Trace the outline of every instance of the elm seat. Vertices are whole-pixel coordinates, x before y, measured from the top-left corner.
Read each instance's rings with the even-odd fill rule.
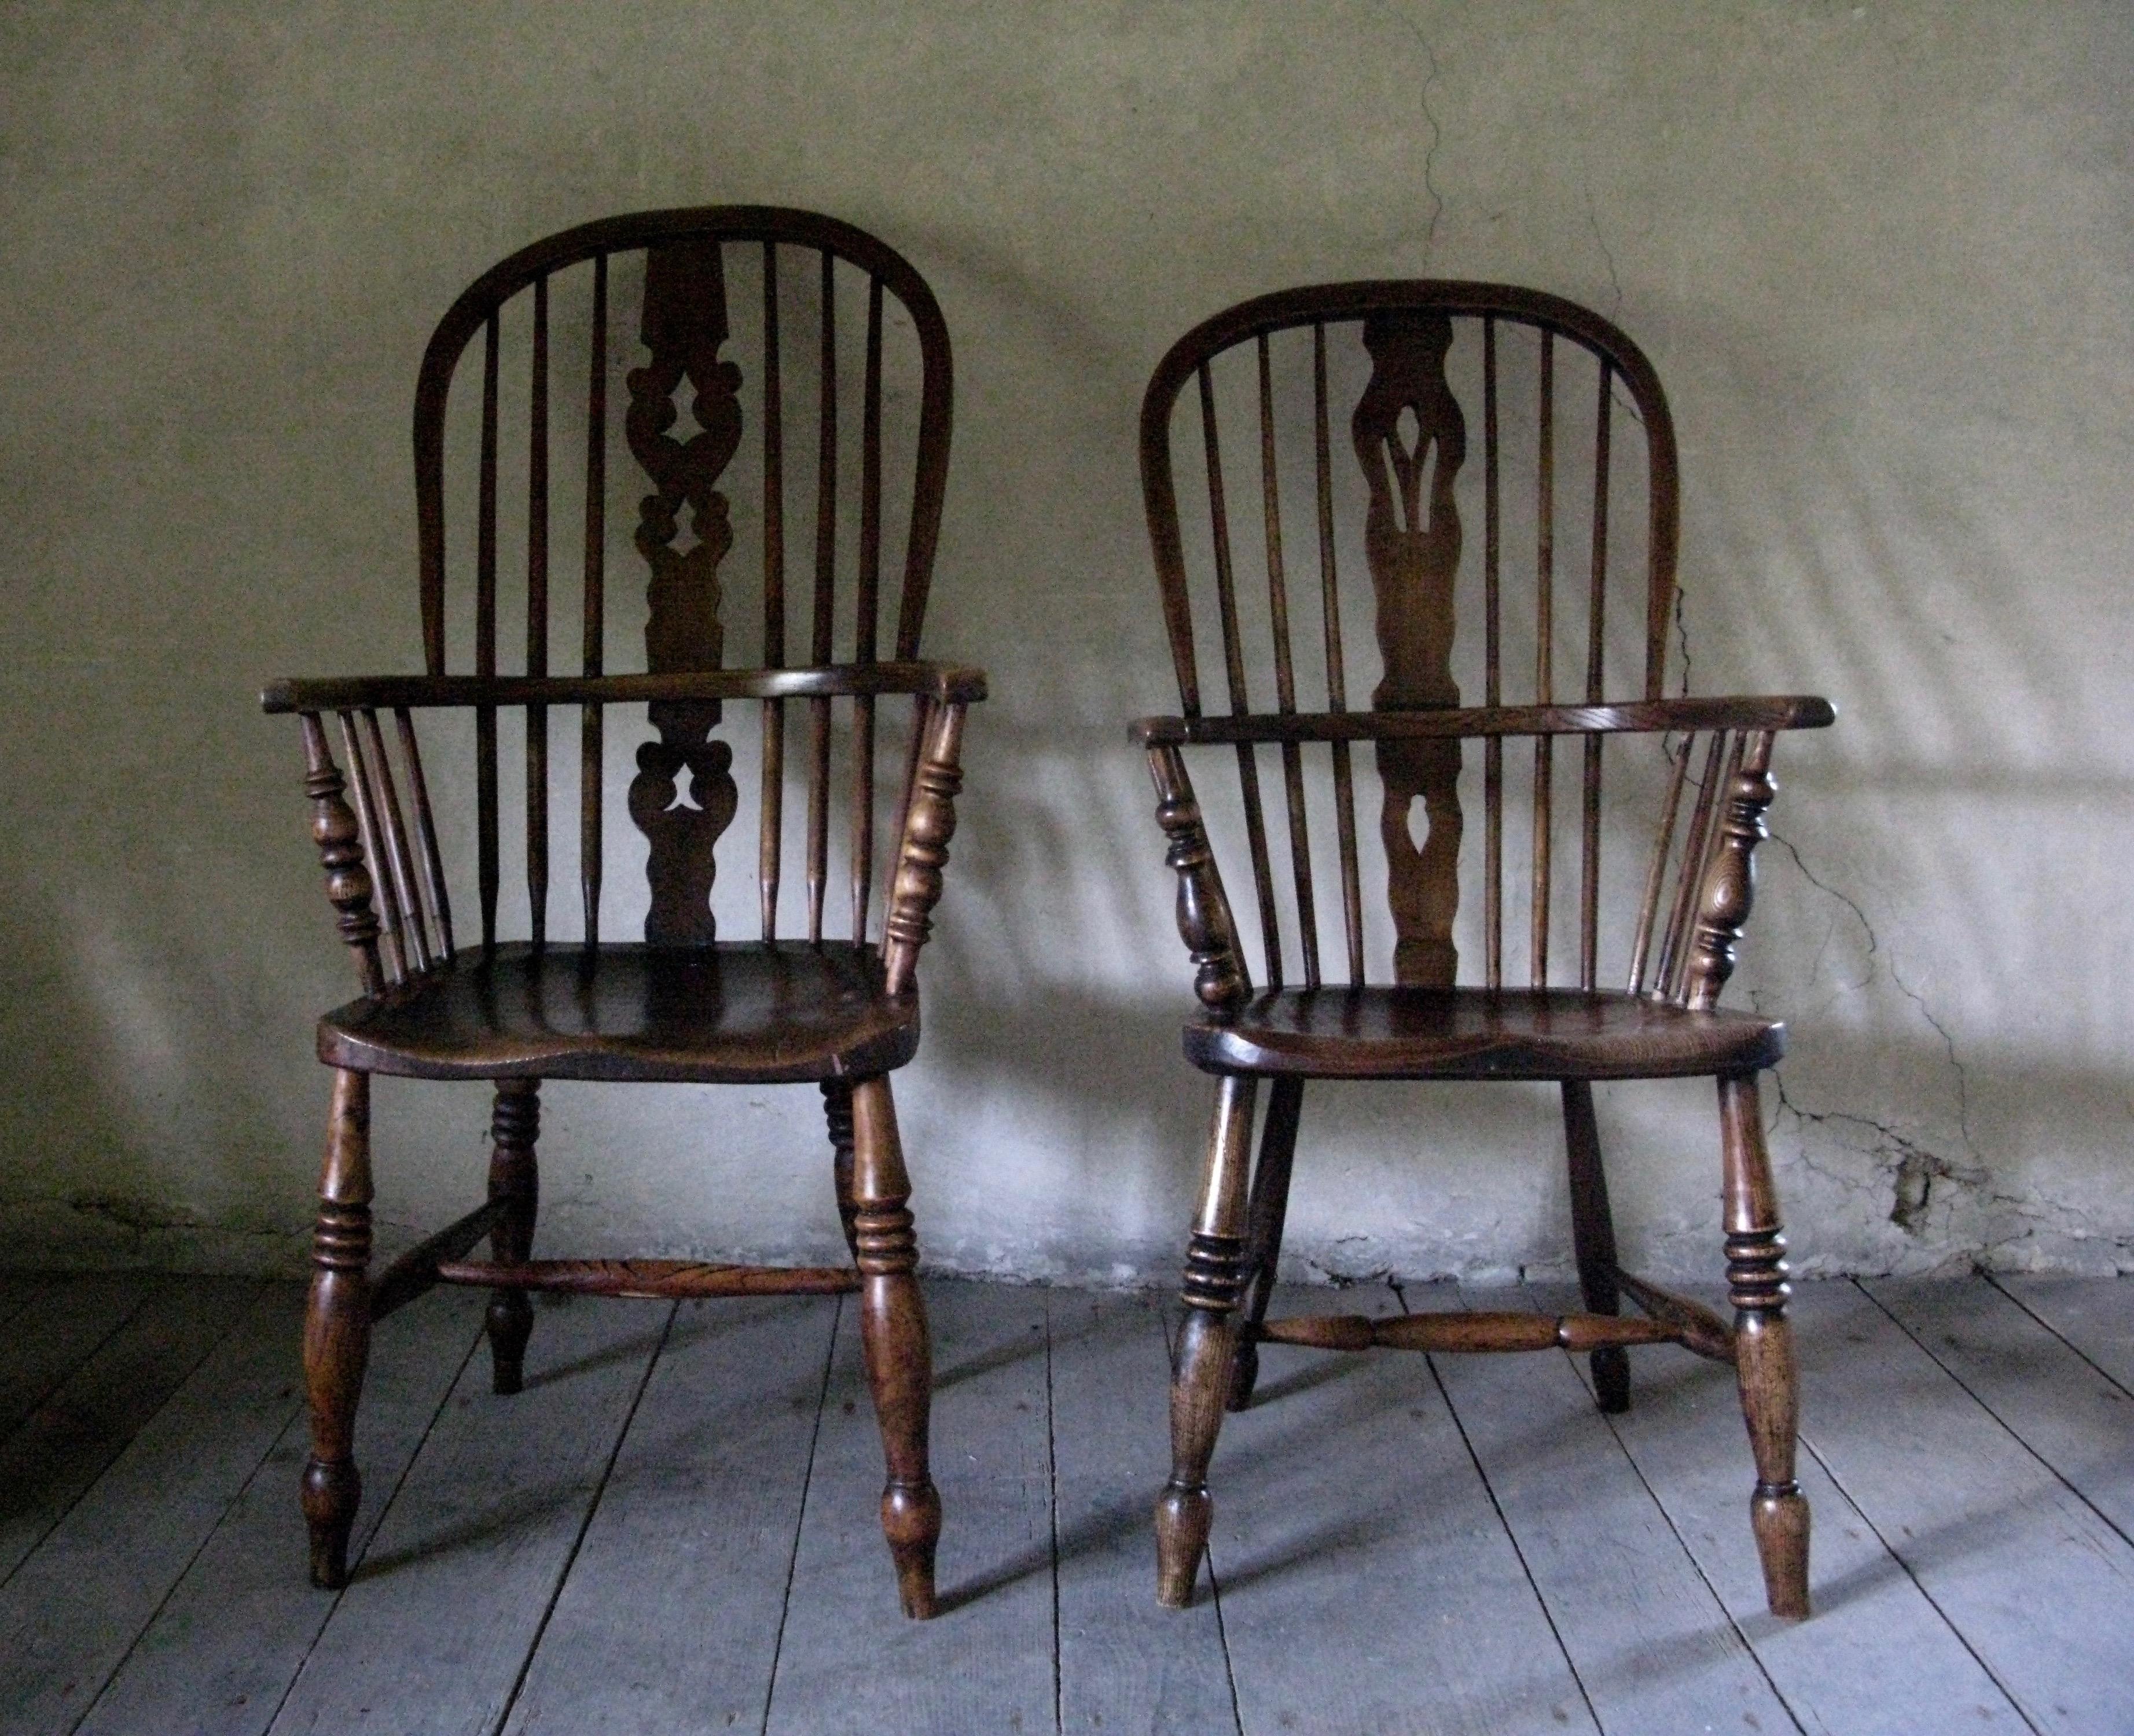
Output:
[[[903,1066],[915,1053],[920,1030],[918,996],[888,994],[875,948],[828,941],[727,943],[687,948],[606,943],[600,946],[500,944],[488,957],[474,950],[383,996],[355,1000],[324,1015],[318,1026],[318,1056],[327,1066],[432,1079],[519,1078],[682,1083],[803,1083],[872,1076]]]
[[[1229,1020],[1204,1017],[1185,1025],[1182,1041],[1186,1058],[1205,1071],[1354,1078],[1586,1080],[1713,1075],[1774,1066],[1784,1054],[1784,1025],[1731,1010],[1696,1010],[1640,996],[1561,989],[1538,991],[1440,990],[1374,986],[1267,991],[1255,995]]]

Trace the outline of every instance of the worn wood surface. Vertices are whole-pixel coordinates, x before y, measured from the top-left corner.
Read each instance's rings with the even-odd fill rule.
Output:
[[[1785,1708],[1633,1465],[1617,1446],[1591,1395],[1566,1356],[1551,1353],[1532,1357],[1437,1357],[1438,1377],[1576,1676],[1604,1729],[1627,1728],[1637,1721],[1653,1729],[1784,1729]],[[1405,1290],[1409,1307],[1421,1313],[1476,1306],[1499,1291],[1426,1285]],[[1730,1542],[1746,1559],[1755,1553],[1746,1520],[1747,1468],[1740,1463],[1737,1421],[1731,1423],[1741,1514]],[[1596,1584],[1596,1559],[1605,1562],[1606,1590]]]
[[[1211,1556],[1243,1730],[1475,1732],[1476,1736],[1598,1728],[1429,1362],[1417,1357],[1349,1357],[1266,1345],[1253,1405],[1227,1420],[1209,1474],[1215,1500]],[[1393,1292],[1380,1286],[1347,1291],[1344,1303],[1380,1314],[1402,1312]],[[1286,1288],[1277,1294],[1276,1312],[1323,1304],[1323,1294]],[[1122,1597],[1150,1596],[1147,1581],[1120,1588]]]
[[[937,1620],[903,1622],[873,1514],[883,1466],[849,1300],[756,1299],[683,1304],[661,1343],[662,1304],[539,1302],[522,1396],[493,1398],[477,1291],[434,1293],[381,1324],[358,1443],[369,1475],[351,1546],[355,1583],[339,1597],[305,1584],[291,1488],[306,1449],[290,1286],[268,1286],[234,1313],[200,1280],[156,1280],[137,1295],[193,1295],[210,1348],[113,1456],[94,1446],[83,1493],[0,1587],[0,1733],[250,1736],[281,1729],[689,1731],[852,1729],[1192,1733],[1538,1731],[2124,1732],[2134,1663],[2127,1542],[2105,1518],[2123,1484],[2107,1367],[2134,1355],[2134,1282],[1978,1280],[1796,1287],[1805,1406],[1799,1478],[1818,1513],[1813,1619],[1782,1623],[1764,1613],[1732,1371],[1663,1346],[1634,1349],[1633,1408],[1610,1418],[1592,1407],[1581,1355],[1352,1357],[1270,1344],[1251,1407],[1226,1418],[1214,1459],[1212,1568],[1191,1610],[1158,1610],[1147,1507],[1166,1468],[1165,1300],[929,1282],[939,1377],[933,1466],[947,1501]],[[70,1280],[3,1287],[24,1299],[0,1345],[0,1380],[20,1377],[99,1289]],[[1280,1312],[1400,1314],[1401,1295],[1384,1286],[1282,1291]],[[1552,1314],[1575,1304],[1571,1285],[1475,1291],[1475,1304]]]
[[[42,1304],[31,1314],[26,1306],[17,1324],[11,1326],[5,1357],[0,1357],[0,1443],[8,1439],[45,1400],[158,1291],[167,1287],[164,1281],[141,1273],[93,1274],[60,1275],[46,1280],[23,1280],[24,1292]]]
[[[1683,1550],[1803,1729],[1823,1736],[1877,1729],[2016,1731],[2025,1728],[2011,1703],[1811,1453],[1803,1453],[1798,1476],[1816,1516],[1815,1619],[1799,1623],[1770,1618],[1757,1558],[1750,1545],[1740,1449],[1741,1412],[1732,1369],[1658,1348],[1634,1353],[1634,1377],[1630,1408],[1604,1420]],[[1529,1304],[1547,1312],[1562,1306],[1578,1293],[1570,1285],[1526,1285]],[[1716,1282],[1704,1294],[1715,1304],[1724,1299]],[[1959,1296],[1972,1295],[1978,1285],[1952,1286]],[[1811,1421],[1821,1394],[1808,1391]]]
[[[339,1599],[305,1587],[292,1565],[302,1561],[305,1522],[288,1497],[308,1452],[296,1350],[284,1320],[270,1308],[253,1315],[268,1365],[280,1357],[284,1426],[90,1709],[81,1736],[135,1736],[135,1732],[185,1730],[186,1736],[258,1736],[267,1729]],[[479,1340],[484,1297],[456,1293],[432,1298],[377,1328],[374,1340],[382,1362],[369,1380],[359,1439],[368,1471],[350,1552],[359,1573],[368,1542]],[[193,1382],[224,1398],[204,1367]]]
[[[506,1728],[514,1736],[760,1729],[767,1707],[793,1554],[840,1304],[832,1298],[688,1303],[680,1309],[540,1642]],[[877,1554],[862,1551],[858,1565],[877,1594],[886,1571]]]
[[[1147,1512],[1169,1454],[1164,1393],[1168,1379],[1168,1344],[1163,1308],[1148,1295],[1108,1295],[1060,1290],[1048,1296],[1054,1430],[1054,1534],[1056,1552],[1060,1729],[1071,1733],[1233,1730],[1236,1714],[1218,1591],[1185,1611],[1156,1611],[1153,1597],[1154,1553]]]
[[[894,1730],[1044,1730],[1055,1719],[1053,1551],[1045,1292],[1032,1289],[935,1285],[928,1296],[935,1368],[931,1459],[945,1517],[937,1556],[938,1617],[910,1623],[900,1614],[876,1517],[885,1459],[862,1364],[859,1306],[844,1305],[816,1439],[808,1496],[794,1550],[766,1730],[807,1736]]]
[[[2134,1608],[2134,1548],[1856,1286],[1802,1286],[1793,1313],[1802,1343],[1801,1381],[1812,1407],[1806,1433],[1817,1456],[2035,1729],[2120,1731],[2134,1729],[2134,1669],[2127,1611]]]

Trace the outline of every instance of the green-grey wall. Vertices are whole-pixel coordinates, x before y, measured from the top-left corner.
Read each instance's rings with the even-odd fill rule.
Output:
[[[307,1028],[347,987],[304,832],[293,726],[258,716],[250,697],[268,674],[416,665],[407,414],[419,347],[447,301],[483,266],[538,234],[616,210],[706,201],[785,202],[843,215],[905,250],[937,288],[958,345],[957,444],[931,640],[992,670],[930,981],[929,1041],[900,1090],[927,1251],[939,1264],[1035,1276],[1161,1275],[1182,1231],[1205,1109],[1173,1035],[1186,987],[1145,784],[1120,720],[1169,703],[1132,455],[1138,391],[1168,340],[1228,301],[1299,281],[1429,272],[1534,283],[1613,314],[1657,361],[1683,435],[1686,626],[1698,691],[1824,690],[1842,726],[1789,745],[1741,988],[1795,1027],[1771,1127],[1798,1256],[1815,1268],[2134,1264],[2129,1055],[2129,475],[2132,12],[2123,5],[1604,0],[1585,3],[544,5],[19,3],[0,14],[0,1221],[7,1259],[284,1267],[300,1258],[326,1092]],[[1291,1242],[1299,1271],[1460,1272],[1563,1265],[1564,1193],[1546,1095],[1386,1090],[1316,1098]],[[813,1092],[550,1089],[545,1243],[588,1251],[823,1251],[836,1246]],[[1716,1147],[1704,1087],[1605,1092],[1624,1242],[1657,1269],[1708,1272],[1716,1238]],[[473,1197],[483,1161],[480,1092],[383,1085],[377,1121],[384,1233],[403,1241]]]

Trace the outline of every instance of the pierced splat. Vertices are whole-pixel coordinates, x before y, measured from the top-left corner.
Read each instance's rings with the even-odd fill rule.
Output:
[[[695,240],[648,249],[640,334],[651,364],[628,374],[627,444],[656,489],[643,499],[635,542],[649,569],[646,668],[651,673],[693,672],[721,668],[723,638],[717,567],[732,544],[728,499],[714,486],[737,450],[741,433],[739,368],[718,354],[730,335],[720,249],[716,241]],[[654,944],[709,944],[717,933],[710,905],[717,842],[737,810],[730,746],[709,739],[720,718],[720,706],[713,702],[654,703],[647,710],[660,740],[641,746],[628,802],[632,818],[650,842],[647,873],[652,895],[645,936]],[[696,428],[683,440],[671,432],[679,417],[674,395],[686,380],[694,389],[686,409]],[[691,510],[686,547],[679,515],[685,504]]]
[[[1372,695],[1375,710],[1459,706],[1461,696],[1451,674],[1455,580],[1462,545],[1453,486],[1465,456],[1465,421],[1446,380],[1445,359],[1451,341],[1451,321],[1440,312],[1382,313],[1366,321],[1362,338],[1374,369],[1352,417],[1352,441],[1369,489],[1364,543],[1376,599],[1376,631],[1386,673]],[[1376,752],[1384,794],[1380,827],[1388,866],[1388,897],[1396,933],[1394,975],[1399,983],[1450,987],[1456,979],[1457,956],[1451,934],[1458,903],[1457,866],[1463,822],[1457,788],[1461,749],[1456,738],[1379,740]],[[1410,829],[1413,806],[1421,800],[1427,827],[1420,846]]]

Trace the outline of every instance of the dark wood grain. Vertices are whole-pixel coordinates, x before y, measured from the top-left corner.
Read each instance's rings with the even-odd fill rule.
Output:
[[[1210,1521],[1207,1474],[1224,1409],[1250,1403],[1261,1340],[1335,1349],[1584,1350],[1602,1410],[1629,1405],[1628,1346],[1672,1342],[1736,1366],[1759,1473],[1751,1521],[1774,1614],[1806,1613],[1806,1503],[1793,1478],[1795,1401],[1768,1165],[1751,1111],[1757,1074],[1784,1054],[1785,1027],[1767,1016],[1718,1008],[1749,914],[1775,736],[1835,721],[1826,700],[1794,695],[1665,698],[1679,523],[1678,454],[1665,394],[1644,353],[1610,322],[1553,296],[1502,285],[1389,281],[1301,287],[1239,304],[1187,332],[1160,362],[1142,401],[1140,456],[1147,518],[1180,711],[1132,726],[1148,757],[1199,1010],[1181,1033],[1185,1058],[1216,1078],[1216,1126],[1188,1251],[1172,1393],[1173,1471],[1157,1511],[1159,1599],[1188,1601]],[[1267,1320],[1307,1078],[1556,1082],[1562,1090],[1573,1247],[1586,1311],[1551,1317],[1483,1311],[1388,1321],[1359,1315]],[[1620,1270],[1592,1083],[1700,1076],[1720,1078],[1736,1324]],[[1279,355],[1307,336],[1327,708],[1300,706],[1281,528]],[[1266,624],[1243,621],[1219,436],[1224,382],[1242,381],[1250,347],[1268,586]],[[1257,907],[1263,981],[1255,988],[1186,760],[1200,746],[1235,755],[1249,901]],[[1323,981],[1307,823],[1308,757],[1324,751],[1334,787],[1349,983]],[[1374,745],[1392,946],[1378,982],[1364,961],[1349,750]],[[1347,510],[1364,552],[1380,674],[1367,710],[1349,708],[1337,520]],[[1464,971],[1453,938],[1460,909],[1462,755],[1469,739],[1482,743],[1481,956]],[[1626,821],[1654,840],[1619,964],[1605,916],[1603,841]],[[1470,421],[1452,382],[1473,379],[1478,347],[1482,445],[1480,573],[1471,575],[1458,494]],[[1196,400],[1207,518],[1187,536],[1171,447]],[[1330,348],[1340,341],[1363,380],[1349,417],[1354,470],[1332,465]],[[1292,860],[1279,875],[1269,857],[1256,754],[1280,752]],[[1504,493],[1532,452],[1532,561],[1507,547]],[[1643,444],[1643,523],[1619,532],[1618,447]],[[1668,760],[1654,819],[1640,779],[1608,773],[1641,744],[1654,738]],[[1610,674],[1610,622],[1641,626],[1644,658],[1634,683]],[[1253,1087],[1275,1081],[1257,1170],[1247,1184]],[[1207,704],[1197,647],[1220,639],[1225,706]],[[1586,426],[1564,410],[1591,383],[1591,496],[1576,499]],[[1524,874],[1507,864],[1508,807],[1527,800]],[[1505,740],[1533,741],[1531,783],[1505,777]],[[1304,986],[1285,983],[1282,925],[1295,920]],[[1465,705],[1453,672],[1480,664],[1483,704]],[[1506,958],[1505,929],[1523,933],[1525,987]],[[1576,771],[1576,803],[1560,801],[1557,773]],[[1480,621],[1462,623],[1459,600],[1480,591]],[[1514,611],[1531,598],[1531,654]],[[1581,576],[1558,554],[1584,547]]]
[[[520,1391],[533,1292],[679,1298],[856,1291],[891,1474],[882,1515],[905,1609],[929,1614],[939,1506],[927,1471],[928,1353],[905,1174],[886,1078],[919,1044],[918,965],[944,886],[968,708],[987,694],[982,671],[920,658],[945,485],[953,374],[945,322],[924,279],[892,248],[835,219],[766,206],[713,206],[638,214],[583,225],[523,248],[474,282],[436,327],[416,382],[414,448],[422,673],[273,681],[262,706],[302,719],[313,837],[361,994],[320,1021],[319,1054],[338,1071],[306,1344],[315,1445],[303,1486],[316,1579],[341,1582],[358,1491],[354,1425],[370,1324],[441,1284],[487,1286],[495,1391]],[[542,1079],[822,1086],[834,1155],[830,1179],[856,1266],[778,1270],[669,1261],[533,1258]],[[494,1083],[490,1201],[412,1249],[369,1286],[369,1079],[376,1073]],[[580,669],[552,668],[554,622],[570,620],[569,575],[552,564],[551,423],[577,414],[552,359],[580,354],[565,323],[588,302]],[[644,706],[653,738],[638,747],[625,806],[646,841],[649,906],[642,945],[601,938],[607,707]],[[438,778],[440,791],[471,786],[479,952],[455,949],[444,847],[460,832],[433,811],[413,714],[439,707],[473,711],[473,776]],[[815,567],[804,668],[789,667],[784,400],[788,373],[816,371]],[[736,700],[763,708],[755,867],[761,939],[721,941],[712,903],[722,840],[741,808],[723,708]],[[607,504],[611,405],[644,481],[634,536],[647,603],[642,671],[607,672]],[[580,940],[552,934],[549,708],[577,706]],[[867,282],[855,547],[840,549],[836,291],[852,268]],[[785,708],[799,700],[809,716],[806,943],[777,940],[785,827]],[[751,436],[761,440],[761,597],[728,596],[755,575],[725,568],[742,511],[725,485]],[[500,666],[500,518],[522,508],[526,533],[524,665]],[[812,253],[821,345],[795,369],[780,346],[780,253]],[[479,436],[471,483],[449,483],[446,434],[451,392],[479,334]],[[906,767],[890,834],[876,828],[878,700],[913,697],[911,740],[882,745]],[[500,837],[505,711],[523,711],[524,852],[507,866]],[[823,924],[831,829],[842,822],[848,845],[850,933],[826,939]],[[760,258],[763,320],[756,333],[729,321],[727,273]],[[524,340],[526,422],[523,450],[505,428],[505,350]],[[728,668],[729,631],[760,605],[761,666]],[[446,500],[473,495],[473,549],[448,559]],[[644,264],[636,317],[608,305],[632,255]],[[851,722],[851,782],[833,790],[830,755],[844,718]],[[524,870],[524,904],[504,895],[505,868]],[[900,572],[885,542],[900,517],[905,528]],[[472,615],[471,654],[446,629]],[[344,764],[328,749],[326,716],[336,717]],[[524,473],[500,463],[509,438]],[[466,1257],[485,1233],[491,1258]]]

